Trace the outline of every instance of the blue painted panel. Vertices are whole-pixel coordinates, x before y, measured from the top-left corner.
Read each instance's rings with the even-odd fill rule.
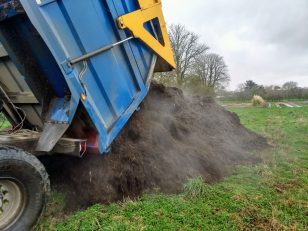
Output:
[[[133,51],[134,56],[138,64],[139,69],[142,74],[142,78],[148,76],[143,73],[147,73],[151,64],[151,62],[147,57],[152,55],[152,51],[144,44],[137,40],[130,42],[130,45]],[[139,4],[135,1],[121,1],[113,0],[114,4],[116,8],[117,13],[117,17],[128,13],[136,10],[139,8]],[[153,29],[148,25],[146,25],[146,29],[150,31]]]
[[[84,82],[86,86],[94,81],[97,85],[100,91],[104,89],[106,96],[110,101],[109,106],[113,110],[114,116],[119,117],[127,108],[137,93],[137,88],[131,80],[127,77],[131,75],[126,59],[124,59],[122,54],[123,48],[117,47],[111,50],[93,58],[89,62],[89,69],[90,75],[85,76]],[[72,4],[67,2],[61,7],[62,11],[66,11],[67,17],[69,16],[71,31],[75,32],[75,38],[79,38],[78,44],[83,53],[87,53],[94,50],[119,41],[120,38],[114,34],[113,28],[108,17],[103,10],[104,9],[99,1],[93,1],[91,5],[86,1],[81,0],[76,4]],[[83,20],[80,22],[80,14],[83,14]]]
[[[76,108],[76,102],[81,101],[99,132],[99,146],[101,152],[106,151],[113,140],[147,94],[148,86],[147,76],[151,76],[156,57],[143,43],[135,39],[90,59],[86,62],[76,64],[71,67],[67,64],[68,60],[129,37],[129,32],[117,29],[116,20],[120,15],[136,10],[139,6],[137,0],[104,0],[62,0],[46,1],[39,5],[33,1],[21,0],[24,7],[31,21],[39,32],[54,56],[63,73],[63,77],[66,81],[72,94],[72,108]],[[86,95],[86,100],[80,100],[80,94]],[[72,120],[73,114],[68,116],[68,121]],[[74,113],[74,109],[69,112]]]

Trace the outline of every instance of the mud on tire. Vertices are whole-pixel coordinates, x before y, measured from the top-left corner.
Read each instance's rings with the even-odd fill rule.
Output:
[[[44,167],[36,157],[22,150],[12,147],[8,147],[0,146],[0,230],[19,231],[25,231],[29,230],[34,226],[42,212],[46,204],[47,198],[50,191],[50,185],[48,176]]]

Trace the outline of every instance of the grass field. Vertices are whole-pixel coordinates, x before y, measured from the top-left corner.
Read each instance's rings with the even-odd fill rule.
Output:
[[[185,192],[180,195],[145,195],[137,200],[127,200],[123,203],[107,205],[96,205],[87,209],[69,216],[63,216],[62,209],[63,196],[54,192],[45,216],[40,223],[37,230],[163,230],[308,230],[308,107],[300,108],[227,108],[239,115],[243,124],[250,129],[266,136],[274,148],[262,154],[263,162],[256,166],[242,166],[235,169],[234,174],[220,182],[212,185],[204,184],[200,178],[190,180],[185,186]]]
[[[280,102],[293,102],[295,103],[306,104],[307,106],[308,102],[306,99],[285,99],[281,100],[266,100],[271,103]],[[219,100],[219,103],[224,105],[227,104],[245,103],[251,103],[251,100]]]

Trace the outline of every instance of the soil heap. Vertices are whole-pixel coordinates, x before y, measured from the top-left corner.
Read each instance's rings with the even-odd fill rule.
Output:
[[[158,190],[165,193],[177,193],[181,191],[185,182],[190,178],[201,176],[208,182],[216,181],[229,174],[232,166],[239,164],[256,163],[261,159],[253,152],[267,147],[267,143],[264,138],[248,130],[240,124],[238,116],[226,110],[209,97],[190,97],[184,96],[183,92],[176,88],[169,88],[153,83],[148,95],[140,107],[139,111],[135,113],[112,145],[112,152],[107,155],[86,155],[81,159],[62,156],[50,157],[45,161],[54,187],[66,195],[68,208],[73,209],[88,206],[95,203],[107,203],[120,200],[126,197],[135,197],[146,191]]]

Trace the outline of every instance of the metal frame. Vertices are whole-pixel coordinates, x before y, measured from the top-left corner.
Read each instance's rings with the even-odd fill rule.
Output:
[[[1,74],[0,79],[0,92],[5,91],[5,95],[9,98],[11,102],[15,104],[25,112],[27,119],[31,124],[34,127],[40,128],[43,127],[43,122],[40,116],[41,109],[40,105],[38,101],[31,91],[29,87],[13,62],[9,57],[6,51],[0,42],[0,51],[2,51],[2,55],[0,58],[0,70]],[[19,120],[15,118],[16,116],[11,110],[5,102],[4,109],[11,122],[18,124]]]
[[[58,141],[50,153],[39,152],[35,150],[37,143],[41,135],[41,133],[34,131],[22,129],[16,132],[11,133],[3,131],[0,135],[0,145],[14,146],[20,148],[29,152],[37,156],[49,154],[48,155],[56,154],[60,153],[61,154],[73,156],[78,157],[82,157],[86,150],[86,140],[79,139],[63,138],[63,137]]]
[[[140,5],[140,10],[135,11],[128,14],[123,15],[117,19],[118,24],[121,29],[129,29],[135,37],[141,40],[148,46],[157,54],[162,58],[173,68],[177,67],[176,66],[168,34],[166,25],[162,11],[162,7],[161,0],[138,0]],[[159,25],[161,31],[162,39],[162,43],[155,38],[145,27],[145,23],[150,21],[154,19],[158,19]]]

